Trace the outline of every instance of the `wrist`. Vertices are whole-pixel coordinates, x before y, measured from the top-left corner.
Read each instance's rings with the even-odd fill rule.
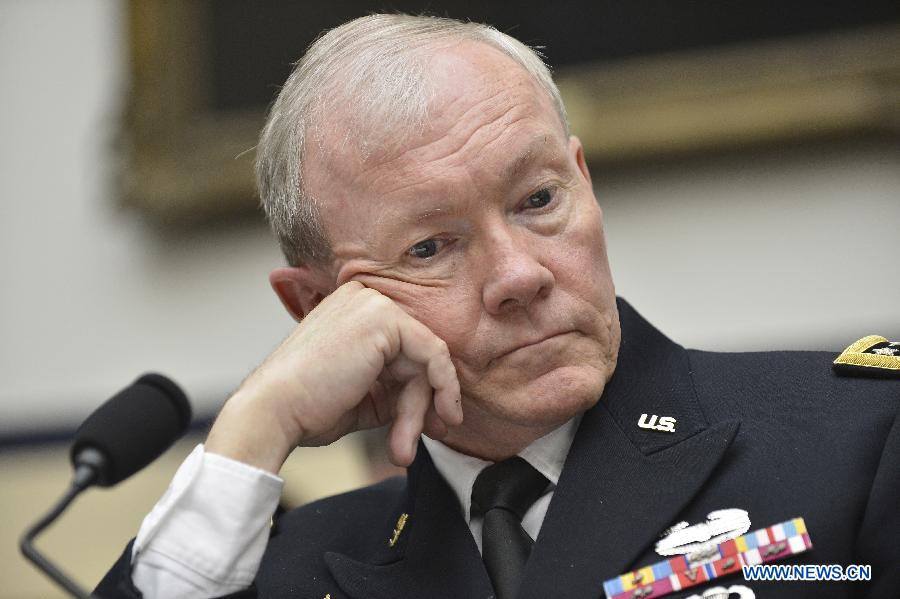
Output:
[[[292,419],[273,406],[276,402],[266,401],[261,397],[253,396],[240,388],[226,403],[212,426],[205,444],[206,451],[239,461],[272,473],[277,474],[290,453],[298,445],[300,434],[292,425]]]

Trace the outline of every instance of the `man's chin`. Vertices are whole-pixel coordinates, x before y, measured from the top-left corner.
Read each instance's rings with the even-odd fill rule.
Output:
[[[602,394],[607,378],[606,374],[595,369],[581,365],[559,367],[526,381],[511,383],[504,389],[498,389],[493,395],[493,401],[489,401],[485,407],[500,419],[510,423],[522,426],[544,428],[558,426],[595,405]]]

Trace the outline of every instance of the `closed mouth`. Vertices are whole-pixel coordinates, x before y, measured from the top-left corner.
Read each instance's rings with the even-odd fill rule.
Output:
[[[529,341],[515,347],[501,355],[501,357],[509,355],[519,350],[536,345],[553,338],[566,334],[571,331],[564,331],[557,333],[551,334],[535,340]]]

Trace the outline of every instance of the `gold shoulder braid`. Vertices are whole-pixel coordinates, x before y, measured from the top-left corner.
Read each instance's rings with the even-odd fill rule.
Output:
[[[833,368],[839,375],[855,376],[900,378],[900,342],[892,342],[883,337],[876,335],[870,335],[855,342],[845,349],[833,362]]]

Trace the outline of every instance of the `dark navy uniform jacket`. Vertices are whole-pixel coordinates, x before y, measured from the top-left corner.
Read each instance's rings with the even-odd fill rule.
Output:
[[[813,548],[774,564],[871,564],[871,582],[745,582],[740,572],[668,596],[687,597],[711,586],[740,584],[753,589],[757,598],[831,598],[858,597],[892,599],[900,597],[900,380],[837,377],[830,366],[834,355],[821,352],[714,353],[684,349],[661,334],[622,300],[618,301],[623,334],[618,365],[598,404],[584,414],[527,566],[520,593],[521,599],[603,598],[603,581],[661,560],[653,548],[661,533],[678,521],[703,522],[714,509],[739,508],[748,511],[752,530],[803,517]],[[334,599],[405,598],[485,599],[494,596],[488,576],[456,498],[421,445],[407,476],[307,505],[283,515],[275,525],[254,587],[233,597]],[[130,584],[129,548],[96,589],[101,597],[139,597]],[[660,432],[637,426],[642,414],[675,417],[675,433]],[[394,534],[401,513],[408,515],[399,535]]]

